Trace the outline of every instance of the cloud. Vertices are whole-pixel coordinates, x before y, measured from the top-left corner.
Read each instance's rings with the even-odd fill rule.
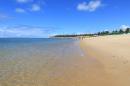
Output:
[[[130,26],[126,25],[121,25],[120,28],[126,30],[124,29],[130,28]]]
[[[8,37],[6,38],[10,37],[9,38],[15,37],[18,38],[16,37],[21,38],[41,38],[46,37],[50,34],[51,30],[51,28],[43,27],[29,26],[24,25],[20,26],[8,27],[1,27],[0,30],[0,38],[5,37],[3,38]]]
[[[31,10],[32,11],[40,11],[41,9],[40,5],[36,4],[33,4]]]
[[[23,8],[22,7],[18,7],[15,9],[16,12],[18,12],[18,13],[25,13],[25,12],[37,12],[42,10],[42,5],[44,5],[44,2],[42,0],[16,0],[18,2],[18,6],[23,6]],[[22,3],[22,5],[19,5],[20,4]],[[24,9],[23,9],[24,8]]]
[[[0,14],[0,20],[3,19],[7,19],[8,17],[8,16],[4,14]]]
[[[10,16],[6,14],[0,13],[0,20],[7,20],[13,18],[11,17]]]
[[[15,11],[19,13],[25,13],[27,11],[25,9],[21,8],[16,8]]]
[[[102,6],[101,0],[95,0],[88,2],[89,3],[85,2],[79,3],[77,7],[77,10],[82,11],[87,11],[92,12],[96,10],[100,7]]]
[[[31,2],[33,0],[15,0],[19,3],[24,3]]]

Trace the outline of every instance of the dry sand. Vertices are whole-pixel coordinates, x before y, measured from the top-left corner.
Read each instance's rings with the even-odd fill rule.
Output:
[[[95,73],[93,72],[90,73],[90,79],[87,79],[92,82],[89,86],[130,86],[130,35],[115,35],[113,36],[105,36],[99,37],[87,38],[83,40],[81,40],[81,47],[85,53],[87,57],[90,57],[94,59],[98,62],[100,63],[101,67],[97,68],[95,71]],[[97,72],[101,72],[100,74]],[[92,67],[95,68],[96,66]],[[95,75],[95,77],[92,76]]]

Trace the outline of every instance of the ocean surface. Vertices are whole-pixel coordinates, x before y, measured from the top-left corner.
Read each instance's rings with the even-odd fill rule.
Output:
[[[81,48],[80,50],[79,42],[78,40],[72,39],[56,39],[52,38],[44,39],[28,39],[20,38],[22,39],[16,38],[10,38],[12,39],[6,38],[1,38],[0,41],[0,86],[60,86],[60,83],[63,83],[65,77],[64,74],[67,75],[68,72],[65,70],[70,69],[70,65],[73,65],[73,60],[80,59],[78,58],[83,58],[83,54]]]

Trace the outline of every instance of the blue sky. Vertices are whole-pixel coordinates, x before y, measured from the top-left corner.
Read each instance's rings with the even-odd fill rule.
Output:
[[[0,0],[0,37],[47,37],[48,35],[59,34],[63,34],[84,33],[91,33],[104,30],[111,30],[119,28],[124,28],[129,27],[130,23],[130,0]]]

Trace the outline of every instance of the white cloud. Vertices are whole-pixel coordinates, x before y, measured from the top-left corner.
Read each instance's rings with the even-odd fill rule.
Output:
[[[19,3],[26,3],[31,1],[33,0],[15,0]]]
[[[19,3],[17,4],[22,4],[20,3],[24,4],[19,6],[24,6],[24,9],[20,7],[18,7],[14,10],[19,13],[32,12],[36,12],[41,10],[42,9],[42,5],[45,3],[41,0],[35,0],[37,1],[31,0],[15,0]]]
[[[126,25],[121,25],[120,28],[125,30],[126,29],[130,27],[130,26]]]
[[[82,11],[87,11],[92,12],[96,10],[97,9],[102,6],[101,0],[95,0],[88,2],[89,3],[85,2],[79,3],[77,7],[77,10]]]
[[[10,37],[8,38],[13,37],[23,37],[32,38],[36,38],[47,37],[48,36],[50,32],[50,28],[39,27],[31,26],[16,26],[14,27],[4,27],[0,28],[0,38],[5,37]]]
[[[36,4],[33,4],[31,10],[32,11],[40,11],[41,9],[40,5]]]
[[[25,9],[21,8],[16,8],[15,11],[19,13],[25,13],[26,12]]]

